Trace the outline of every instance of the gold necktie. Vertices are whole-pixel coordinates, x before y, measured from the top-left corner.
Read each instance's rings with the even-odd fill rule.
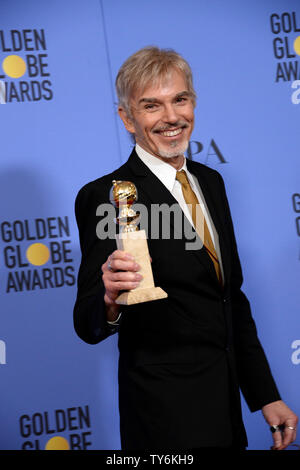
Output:
[[[201,233],[201,229],[197,225],[196,209],[198,205],[199,215],[200,213],[202,217],[197,217],[202,220],[204,225],[202,232],[204,235],[203,243],[214,265],[218,280],[222,286],[223,282],[222,277],[220,266],[215,248],[203,213],[197,197],[191,187],[186,174],[184,170],[180,170],[182,171],[177,171],[176,178],[181,184],[184,198],[190,210],[195,229],[199,233]]]

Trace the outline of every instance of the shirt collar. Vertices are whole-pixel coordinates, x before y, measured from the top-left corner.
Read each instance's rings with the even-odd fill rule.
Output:
[[[139,157],[145,164],[157,177],[167,188],[168,190],[172,192],[176,178],[176,174],[177,170],[171,165],[162,160],[146,151],[141,147],[137,143],[135,148],[136,152]],[[186,159],[184,156],[184,162],[182,168],[179,170],[185,170],[187,173]]]

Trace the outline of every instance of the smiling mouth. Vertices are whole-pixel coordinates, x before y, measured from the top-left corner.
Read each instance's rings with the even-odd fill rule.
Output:
[[[178,135],[182,133],[183,129],[184,128],[180,128],[178,129],[166,131],[162,131],[161,134],[162,135],[166,137],[173,137]]]
[[[185,124],[184,126],[174,129],[158,129],[153,132],[157,133],[162,136],[167,137],[174,137],[180,135],[187,126]]]

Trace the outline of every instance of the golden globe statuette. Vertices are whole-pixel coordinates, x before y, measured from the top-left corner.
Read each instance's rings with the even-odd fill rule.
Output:
[[[159,287],[155,287],[154,282],[145,230],[139,230],[137,226],[139,219],[139,214],[134,211],[131,206],[137,201],[137,190],[134,184],[128,181],[120,181],[112,180],[113,186],[110,192],[110,200],[112,204],[120,210],[119,215],[116,219],[116,223],[120,225],[120,232],[116,237],[117,248],[125,251],[134,256],[135,260],[141,267],[139,272],[143,277],[138,287],[129,291],[121,293],[116,300],[116,304],[126,305],[130,305],[165,298],[169,295]]]

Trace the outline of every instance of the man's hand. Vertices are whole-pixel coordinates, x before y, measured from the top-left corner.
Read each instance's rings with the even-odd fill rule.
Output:
[[[115,301],[118,296],[120,291],[133,289],[137,287],[142,279],[142,275],[136,272],[140,270],[140,266],[135,262],[133,256],[121,250],[116,250],[110,255],[102,266],[102,277],[105,288],[105,294],[104,299],[107,309],[107,321],[114,321],[118,316],[120,306]]]
[[[292,443],[296,438],[296,429],[298,421],[298,418],[289,408],[283,401],[279,400],[268,404],[261,409],[265,419],[270,426],[283,426],[283,431],[278,430],[272,434],[273,439],[274,443],[272,450],[282,450]]]

